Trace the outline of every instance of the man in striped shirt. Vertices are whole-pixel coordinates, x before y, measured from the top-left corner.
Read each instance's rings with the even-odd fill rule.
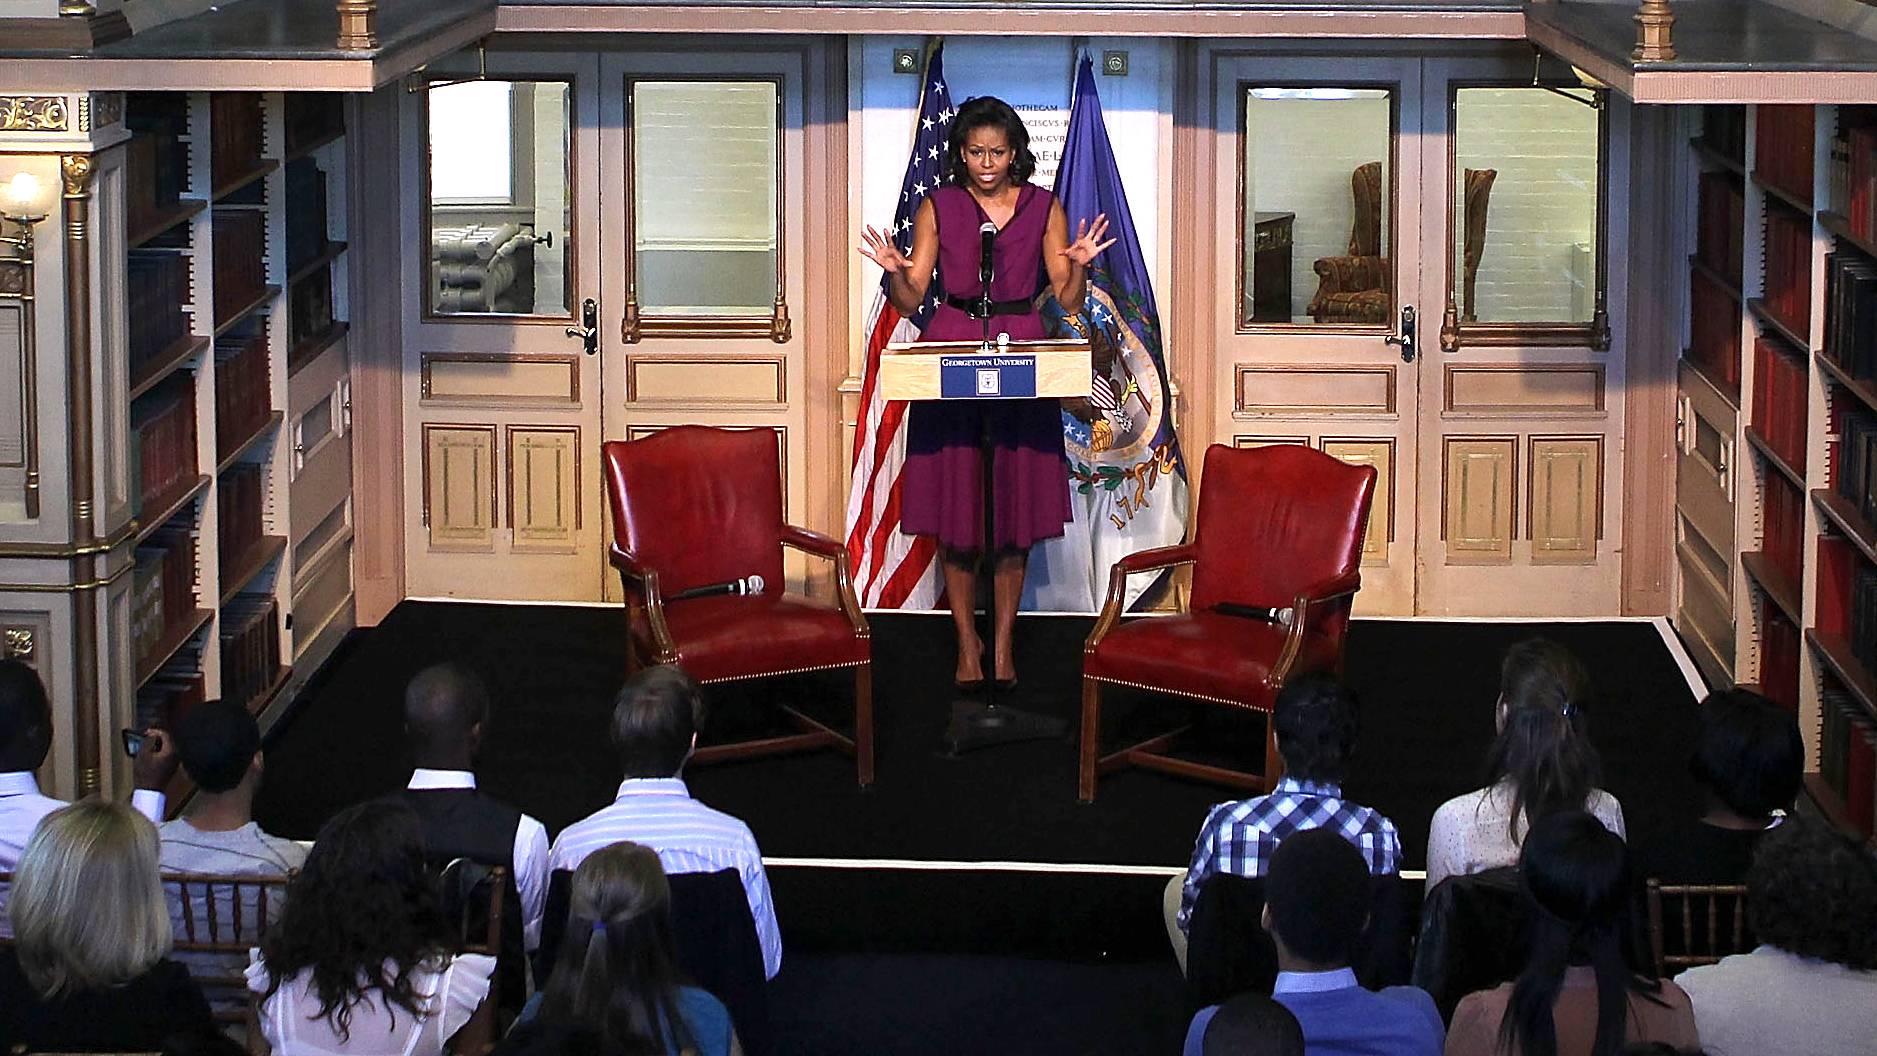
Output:
[[[1272,855],[1283,838],[1304,829],[1331,829],[1357,847],[1373,876],[1399,872],[1401,851],[1395,824],[1374,809],[1344,800],[1341,787],[1357,731],[1357,707],[1349,691],[1328,676],[1312,675],[1292,681],[1280,692],[1271,717],[1286,773],[1266,795],[1214,805],[1203,822],[1187,873],[1168,885],[1164,902],[1168,932],[1183,972],[1186,959],[1186,934],[1202,885],[1213,875],[1222,873],[1251,878],[1264,876]]]
[[[628,680],[616,699],[611,732],[625,772],[614,802],[564,829],[554,842],[549,855],[551,870],[574,870],[587,855],[613,843],[627,840],[653,849],[668,874],[717,871],[734,867],[742,879],[763,956],[766,977],[774,978],[781,964],[781,945],[768,882],[757,843],[745,822],[694,801],[679,773],[694,749],[703,700],[697,684],[675,666],[663,665],[644,669]]]

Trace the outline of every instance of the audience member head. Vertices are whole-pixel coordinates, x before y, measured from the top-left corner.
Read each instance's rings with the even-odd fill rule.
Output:
[[[0,772],[34,771],[43,764],[50,747],[52,723],[47,693],[35,670],[17,658],[0,659]]]
[[[174,730],[177,754],[184,771],[203,793],[226,794],[246,784],[250,793],[262,770],[261,736],[257,722],[244,707],[228,701],[214,700],[196,705],[187,712]]]
[[[948,135],[945,177],[950,184],[963,187],[971,186],[972,180],[962,152],[971,132],[981,128],[993,128],[1002,132],[1010,151],[1009,182],[1020,187],[1035,173],[1037,163],[1029,144],[1029,134],[1021,118],[1011,106],[1000,99],[990,96],[979,96],[968,99],[958,107]]]
[[[1513,800],[1509,823],[1512,840],[1517,845],[1521,832],[1555,811],[1581,810],[1599,778],[1599,760],[1585,733],[1584,709],[1588,696],[1588,678],[1574,655],[1556,642],[1542,638],[1530,638],[1511,645],[1503,659],[1500,694],[1496,708],[1497,734],[1489,755],[1488,784],[1509,783]]]
[[[1522,884],[1531,905],[1528,959],[1516,982],[1501,1027],[1502,1048],[1528,1056],[1557,1056],[1557,1040],[1552,1010],[1570,964],[1589,964],[1595,973],[1599,1014],[1591,1056],[1621,1056],[1624,1049],[1628,999],[1631,992],[1651,997],[1660,987],[1635,977],[1625,959],[1631,878],[1627,845],[1593,816],[1581,810],[1564,810],[1545,816],[1535,823],[1523,843],[1519,866]]]
[[[443,662],[420,671],[407,686],[404,703],[406,731],[416,767],[435,769],[470,769],[490,707],[490,696],[484,682],[465,667]]]
[[[1716,803],[1743,821],[1764,825],[1776,810],[1789,809],[1801,790],[1805,750],[1798,725],[1791,713],[1750,689],[1730,689],[1709,694],[1699,709],[1699,730],[1690,766],[1691,773]]]
[[[1282,969],[1300,971],[1328,970],[1350,965],[1368,917],[1369,872],[1360,851],[1332,829],[1312,828],[1286,835],[1272,856],[1265,881],[1264,927],[1273,934]]]
[[[1273,719],[1279,752],[1284,759],[1286,775],[1304,781],[1339,785],[1345,778],[1358,727],[1357,705],[1350,691],[1328,675],[1312,674],[1288,682],[1280,692],[1274,705]]]
[[[696,682],[675,665],[658,665],[639,670],[626,681],[615,699],[611,734],[627,778],[662,778],[676,775],[692,751],[703,714],[702,694]]]
[[[584,858],[573,875],[566,936],[543,999],[542,1017],[546,1022],[584,1025],[601,1033],[606,1051],[633,1054],[654,1054],[691,1049],[693,1043],[676,1003],[681,979],[675,960],[669,884],[655,851],[635,843],[618,841]]]
[[[126,804],[90,798],[47,814],[28,841],[19,862],[8,909],[23,973],[42,999],[70,993],[104,990],[139,978],[169,952],[172,942],[171,921],[158,874],[158,836],[153,824]]]
[[[1301,1027],[1294,1015],[1270,996],[1253,992],[1238,995],[1221,1004],[1204,1033],[1202,1053],[1206,1056],[1305,1056],[1305,1042]]]
[[[1877,865],[1857,843],[1813,818],[1794,815],[1760,838],[1747,878],[1749,919],[1759,940],[1789,953],[1863,970],[1877,970]]]
[[[455,943],[425,864],[420,826],[416,813],[402,802],[380,798],[344,809],[320,828],[302,871],[289,883],[279,920],[262,938],[261,951],[269,977],[268,996],[300,971],[309,971],[322,1015],[342,1039],[348,1037],[351,1006],[369,991],[377,990],[381,1001],[416,1016],[424,1002],[413,986],[412,971],[425,966],[436,967]]]

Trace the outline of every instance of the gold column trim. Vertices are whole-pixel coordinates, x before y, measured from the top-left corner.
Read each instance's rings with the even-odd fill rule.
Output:
[[[338,0],[336,7],[339,24],[337,47],[342,50],[369,50],[379,46],[375,31],[375,21],[377,10],[376,0]]]
[[[0,638],[0,656],[21,661],[30,664],[34,655],[36,646],[34,628],[26,626],[8,626],[3,629],[3,638]]]
[[[105,539],[89,545],[16,543],[12,544],[0,544],[0,558],[67,559],[109,553],[134,540],[141,527],[137,521],[132,520]]]
[[[96,14],[95,7],[87,0],[61,0],[59,7],[59,17],[82,17],[87,18]]]
[[[127,562],[121,568],[107,576],[69,584],[0,583],[0,593],[41,593],[74,594],[84,598],[90,592],[110,586],[134,570],[136,564]],[[95,669],[92,673],[95,679]]]
[[[72,512],[71,540],[75,547],[88,548],[98,542],[93,514],[95,420],[92,384],[93,334],[91,314],[92,256],[89,229],[95,160],[88,154],[67,154],[60,157],[63,194],[61,217],[64,227],[68,433],[67,461],[69,465]],[[95,591],[135,567],[132,562],[109,577],[98,577],[96,556],[86,552],[73,558],[72,640],[73,672],[72,724],[80,794],[90,794],[98,790],[100,765],[100,649]]]
[[[0,132],[63,132],[69,130],[70,114],[64,96],[0,96]]]
[[[1672,41],[1672,26],[1675,19],[1669,0],[1642,0],[1634,19],[1638,26],[1637,44],[1632,52],[1633,60],[1646,62],[1669,61],[1677,57]]]

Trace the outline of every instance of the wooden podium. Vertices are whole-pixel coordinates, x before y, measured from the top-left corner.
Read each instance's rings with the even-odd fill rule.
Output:
[[[879,376],[882,397],[889,400],[955,400],[1089,397],[1091,388],[1091,349],[1087,340],[1044,340],[1003,341],[987,350],[979,340],[891,343],[883,351]]]

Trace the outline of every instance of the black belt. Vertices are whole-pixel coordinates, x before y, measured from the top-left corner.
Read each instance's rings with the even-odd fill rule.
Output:
[[[947,304],[975,319],[982,319],[991,316],[1028,314],[1032,309],[1032,301],[1022,299],[997,301],[990,301],[988,315],[983,310],[983,302],[976,298],[967,299],[947,294],[946,299]]]

